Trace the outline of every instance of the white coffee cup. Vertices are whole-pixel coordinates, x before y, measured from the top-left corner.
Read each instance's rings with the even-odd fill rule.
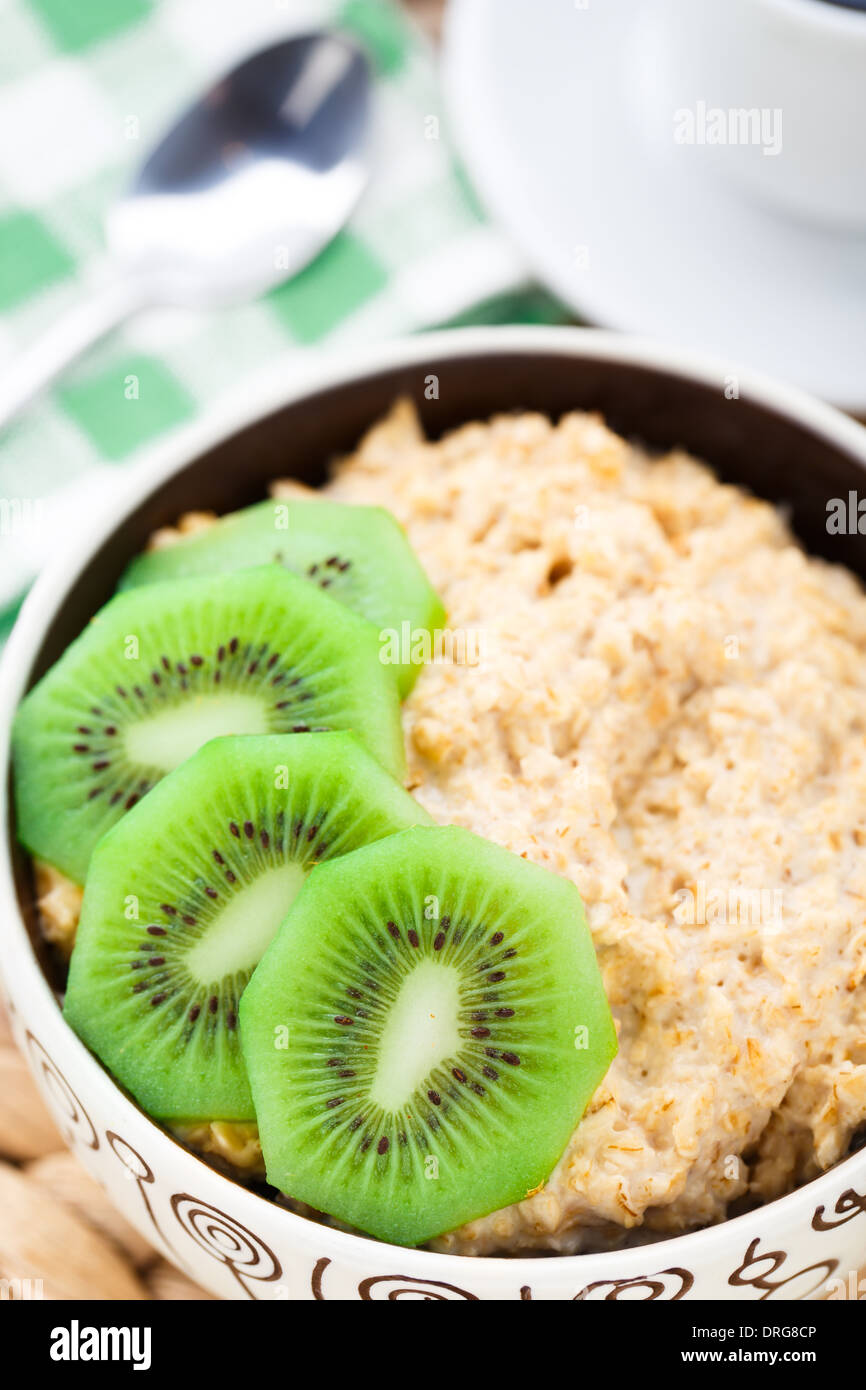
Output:
[[[840,229],[866,229],[866,13],[821,0],[664,0],[660,21],[666,30],[668,99],[671,103],[672,137],[676,143],[703,145],[721,174],[736,181],[754,197],[801,219]]]

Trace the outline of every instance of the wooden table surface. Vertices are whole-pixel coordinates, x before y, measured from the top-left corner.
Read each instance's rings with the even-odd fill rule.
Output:
[[[423,28],[432,39],[438,40],[441,30],[442,17],[445,7],[445,0],[402,0],[404,7]]]

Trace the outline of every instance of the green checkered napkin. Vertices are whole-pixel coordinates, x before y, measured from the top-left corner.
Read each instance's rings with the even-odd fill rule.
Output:
[[[149,145],[190,98],[241,55],[287,33],[334,22],[367,46],[377,70],[376,173],[350,224],[310,267],[259,301],[219,313],[160,311],[141,316],[94,350],[0,440],[0,644],[8,633],[34,564],[49,557],[73,527],[86,524],[88,500],[116,484],[118,467],[266,367],[320,345],[367,341],[452,320],[494,321],[557,317],[556,308],[540,294],[508,295],[521,282],[520,264],[499,234],[484,221],[447,141],[432,56],[420,36],[388,0],[0,0],[0,368],[105,276],[102,215]],[[130,400],[124,384],[137,377],[137,399]]]

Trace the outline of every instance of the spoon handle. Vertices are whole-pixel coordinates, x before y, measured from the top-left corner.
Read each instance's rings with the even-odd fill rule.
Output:
[[[88,300],[70,310],[53,325],[33,347],[26,350],[12,366],[0,374],[0,431],[4,430],[27,404],[89,347],[147,302],[147,294],[142,284],[135,279],[115,277],[91,295]]]

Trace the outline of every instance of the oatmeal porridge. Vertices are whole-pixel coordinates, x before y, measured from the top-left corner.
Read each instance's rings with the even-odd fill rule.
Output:
[[[385,506],[398,517],[449,614],[446,651],[423,672],[404,709],[411,792],[438,822],[459,824],[575,882],[582,895],[619,1037],[619,1053],[548,1183],[524,1200],[437,1239],[435,1248],[469,1255],[594,1249],[678,1232],[722,1219],[741,1204],[772,1199],[841,1158],[866,1113],[866,599],[853,575],[804,554],[773,507],[717,480],[708,468],[679,451],[654,459],[614,434],[594,415],[572,413],[556,424],[530,413],[465,426],[437,443],[424,439],[411,406],[401,402],[339,467],[325,493],[336,500]],[[55,937],[68,941],[77,903],[56,877],[43,884],[42,909]],[[205,1146],[256,1171],[255,1132],[233,1135],[224,1124]],[[155,539],[164,546],[209,524],[208,514],[196,514]],[[297,495],[298,483],[277,483],[275,497]]]

